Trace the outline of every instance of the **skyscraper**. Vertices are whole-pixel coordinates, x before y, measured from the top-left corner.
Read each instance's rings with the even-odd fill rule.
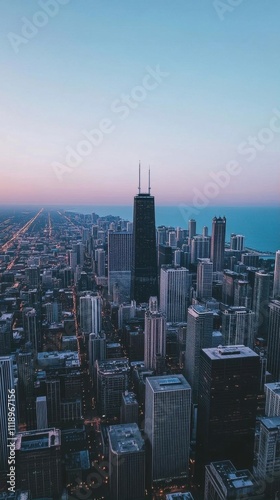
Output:
[[[119,302],[128,302],[130,298],[131,280],[132,249],[132,233],[124,232],[115,232],[109,231],[108,234],[108,293],[113,294],[113,285],[117,282],[119,291]]]
[[[243,344],[253,349],[254,345],[255,331],[255,313],[252,311],[244,307],[224,307],[224,310],[222,310],[222,331],[225,345],[238,345]]]
[[[8,434],[8,430],[9,426],[8,421],[8,412],[9,414],[8,405],[8,395],[12,395],[12,391],[15,391],[13,369],[12,357],[8,356],[0,357],[0,437],[1,435],[0,444],[0,471],[4,471],[8,469],[8,457],[9,453],[8,442],[8,438],[11,438]]]
[[[109,427],[108,435],[109,439],[109,470],[111,497],[114,500],[144,500],[145,496],[145,443],[142,437],[139,429],[136,423],[131,423],[127,424],[115,425]]]
[[[216,348],[202,349],[201,354],[199,374],[198,418],[196,471],[198,476],[202,479],[205,465],[213,461],[229,459],[239,468],[250,468],[253,464],[253,458],[255,425],[257,406],[257,398],[260,381],[260,365],[259,356],[249,348],[244,346],[230,346]]]
[[[280,457],[280,416],[265,418],[260,418],[260,424],[259,447],[257,457],[258,457],[256,470],[257,472],[257,476],[265,480],[272,480],[277,478],[279,485]],[[277,498],[275,495],[273,498]]]
[[[87,295],[80,298],[80,319],[81,329],[85,334],[94,333],[100,333],[101,329],[101,309],[102,305],[101,303],[102,299],[98,296],[93,296]]]
[[[268,336],[267,359],[267,368],[273,375],[276,381],[280,381],[280,358],[279,354],[280,350],[280,300],[272,300],[269,306],[269,323]]]
[[[182,322],[186,321],[188,303],[190,286],[190,277],[188,268],[178,267],[173,268],[169,266],[162,266],[160,277],[160,307],[162,312],[166,314],[166,318],[167,322]]]
[[[144,357],[145,367],[152,370],[156,370],[156,365],[157,355],[164,359],[166,354],[166,320],[165,315],[158,310],[158,303],[156,297],[150,297],[149,304],[149,308],[145,314],[144,346]]]
[[[104,360],[106,357],[106,339],[104,334],[92,333],[89,336],[88,353],[89,351],[89,371],[91,376],[92,382],[95,378],[95,362],[98,360]]]
[[[188,239],[188,243],[190,246],[192,238],[196,235],[196,221],[194,219],[190,219],[188,222],[188,228],[189,234]]]
[[[267,338],[268,331],[268,327],[269,309],[268,309],[270,290],[270,275],[266,273],[262,272],[255,272],[255,278],[253,292],[253,299],[252,308],[256,315],[256,332],[257,336],[262,336]]]
[[[209,236],[205,236],[197,235],[192,238],[190,246],[191,254],[191,262],[192,264],[196,264],[199,258],[209,258],[210,256],[210,238]]]
[[[213,264],[213,271],[215,272],[219,271],[223,271],[224,265],[225,236],[226,234],[226,217],[220,218],[214,217],[212,221],[212,225],[211,248],[211,253],[210,257]]]
[[[170,375],[166,376],[147,377],[146,382],[145,417],[145,432],[147,436],[150,448],[149,459],[149,469],[152,482],[188,477],[188,469],[190,437],[191,397],[191,389],[185,378],[181,375]]]
[[[280,300],[280,251],[279,249],[276,253],[275,263],[274,276],[273,294],[273,298],[279,298]]]
[[[147,193],[141,193],[140,178],[140,169],[139,172],[139,194],[134,199],[133,232],[133,246],[132,269],[131,298],[138,303],[148,302],[150,296],[158,296],[157,266],[156,239],[155,218],[155,209],[154,198],[150,193],[150,185]]]
[[[186,377],[192,389],[192,394],[193,402],[197,404],[198,392],[200,349],[208,347],[212,347],[213,319],[213,312],[205,308],[204,306],[197,305],[189,307],[188,312],[186,342],[185,365]]]
[[[249,498],[253,500],[264,500],[264,496],[259,495],[260,486],[252,475],[249,470],[237,470],[234,466],[231,461],[227,460],[217,462],[213,462],[206,466],[204,500],[248,500]]]
[[[213,272],[213,263],[208,259],[198,259],[197,272],[197,297],[201,299],[210,299],[212,296]]]

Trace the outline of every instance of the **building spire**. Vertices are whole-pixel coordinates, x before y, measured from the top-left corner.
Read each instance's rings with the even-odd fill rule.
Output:
[[[149,177],[148,188],[149,196],[151,191],[150,178],[150,165],[149,167]]]
[[[141,164],[139,160],[139,182],[138,191],[140,195],[141,192]]]

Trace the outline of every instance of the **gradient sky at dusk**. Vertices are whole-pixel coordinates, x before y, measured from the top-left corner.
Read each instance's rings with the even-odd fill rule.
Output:
[[[226,187],[220,187],[210,200],[213,205],[259,204],[267,205],[279,202],[280,127],[279,0],[245,0],[220,19],[213,0],[99,0],[66,0],[53,17],[45,17],[46,24],[26,43],[19,43],[16,54],[11,42],[15,37],[11,33],[22,36],[25,22],[22,18],[43,20],[37,14],[48,0],[7,0],[1,3],[0,29],[1,33],[0,56],[1,63],[0,168],[1,203],[84,204],[130,204],[137,190],[139,158],[143,166],[143,186],[146,182],[149,163],[152,171],[152,190],[158,204],[192,204],[197,193],[209,189],[210,173],[224,170],[231,159],[238,162],[240,173],[231,177]],[[65,163],[67,146],[75,149],[85,137],[82,131],[99,128],[100,120],[110,119],[112,130],[78,166],[64,173],[59,181],[54,171],[53,162]],[[158,66],[168,75],[152,90],[146,91],[146,97],[123,119],[123,114],[112,110],[113,103],[141,86],[150,66],[153,70]],[[259,149],[244,153],[248,137],[259,135],[264,139]],[[242,143],[243,154],[237,150]]]

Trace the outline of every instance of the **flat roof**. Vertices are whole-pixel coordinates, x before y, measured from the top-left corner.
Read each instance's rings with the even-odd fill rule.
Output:
[[[210,463],[207,467],[213,474],[219,477],[228,491],[234,491],[246,488],[250,489],[256,484],[253,477],[249,470],[237,470],[234,466],[230,460],[226,460],[224,461],[214,462]]]
[[[276,417],[266,417],[260,418],[260,422],[269,430],[271,430],[276,429],[280,427],[280,417],[278,416],[274,416]]]
[[[138,426],[134,423],[130,424],[124,424],[109,426],[108,433],[110,444],[112,451],[118,454],[136,453],[140,451],[144,451],[145,447],[145,443],[142,437]]]
[[[179,374],[177,375],[168,375],[147,377],[147,380],[152,388],[154,392],[168,391],[187,390],[192,390],[189,384],[183,375]]]
[[[231,346],[220,346],[212,348],[206,348],[201,350],[212,360],[223,359],[232,359],[252,357],[259,358],[259,355],[255,353],[252,349],[243,345],[235,345]]]
[[[192,494],[189,492],[180,492],[176,493],[171,493],[166,495],[166,500],[174,500],[172,499],[181,500],[194,500]]]
[[[53,428],[51,429],[39,430],[29,431],[17,434],[15,439],[16,443],[16,450],[18,450],[26,452],[34,450],[50,448],[54,446],[61,446],[61,432],[57,429]]]

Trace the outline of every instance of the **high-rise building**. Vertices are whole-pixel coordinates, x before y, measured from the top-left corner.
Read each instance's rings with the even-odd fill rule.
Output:
[[[146,382],[145,417],[145,432],[148,439],[150,452],[149,455],[149,469],[151,482],[167,480],[184,477],[188,478],[189,458],[190,432],[191,404],[191,389],[185,378],[181,375],[163,376],[147,377]]]
[[[122,402],[120,416],[121,414],[121,423],[123,424],[134,423],[138,423],[139,414],[138,416],[139,407],[138,402],[134,393],[126,391],[122,396]]]
[[[268,417],[280,416],[280,382],[275,382],[271,383],[268,383],[264,385],[265,398],[265,416]]]
[[[132,233],[124,232],[116,232],[108,231],[108,293],[113,294],[113,287],[116,282],[118,285],[119,299],[120,303],[126,302],[130,300],[131,278],[132,252]]]
[[[252,303],[252,289],[249,283],[249,281],[240,279],[236,279],[234,283],[234,306],[241,306],[246,307],[251,309]]]
[[[15,388],[12,357],[8,356],[0,357],[0,433],[1,437],[0,442],[0,471],[4,471],[8,470],[8,459],[9,451],[8,444],[11,437],[9,433],[9,428],[11,432],[16,430],[16,422],[9,424],[8,416],[9,412],[9,406],[14,406],[15,404]],[[9,395],[10,397],[11,404],[9,405]]]
[[[212,347],[213,319],[213,311],[208,310],[205,306],[195,305],[197,306],[190,306],[188,311],[186,341],[185,364],[185,371],[186,377],[192,389],[192,394],[193,402],[197,404],[198,392],[200,350],[203,348]]]
[[[210,238],[209,236],[205,236],[197,235],[192,238],[190,246],[191,254],[191,262],[192,264],[196,264],[199,258],[209,258],[210,256]]]
[[[260,363],[259,356],[249,348],[244,346],[229,346],[216,348],[202,349],[201,354],[199,374],[198,421],[197,434],[197,444],[196,471],[198,478],[203,479],[204,467],[211,462],[227,459],[232,461],[239,468],[252,467],[253,463],[254,440],[257,405],[257,398],[260,382]]]
[[[163,358],[165,358],[166,352],[166,318],[164,314],[158,310],[158,303],[156,297],[150,297],[149,302],[149,308],[145,314],[144,343],[144,357],[145,367],[152,370],[156,370],[157,355],[159,355]]]
[[[256,332],[257,336],[267,338],[268,331],[268,327],[269,309],[268,309],[270,290],[270,275],[266,273],[262,272],[255,272],[255,278],[253,292],[253,301],[252,308],[256,315]]]
[[[213,264],[213,272],[219,271],[223,271],[224,265],[225,236],[226,234],[226,217],[220,218],[214,217],[212,221],[212,225],[211,248],[211,253],[210,257]]]
[[[162,312],[165,313],[167,322],[182,322],[186,321],[187,310],[190,290],[190,275],[188,269],[181,267],[162,266],[160,277],[160,307]]]
[[[269,324],[268,335],[267,358],[267,368],[269,372],[273,375],[276,381],[280,381],[280,358],[279,354],[280,348],[280,300],[272,300],[269,305]]]
[[[222,332],[225,345],[238,345],[243,344],[253,349],[254,345],[255,331],[255,313],[252,311],[244,307],[224,307],[221,314],[222,318]]]
[[[156,240],[155,217],[155,209],[154,198],[150,193],[150,185],[148,193],[141,193],[140,182],[140,173],[139,176],[139,194],[134,199],[133,232],[133,243],[131,295],[131,299],[139,303],[147,303],[150,296],[158,296],[158,291],[157,263]]]
[[[105,251],[102,249],[100,247],[97,251],[97,273],[99,277],[104,276],[105,276]]]
[[[94,333],[101,333],[101,319],[102,299],[98,296],[93,296],[87,295],[80,298],[80,321],[81,329],[85,334]]]
[[[273,298],[278,299],[276,298],[280,299],[280,251],[279,249],[276,253],[275,262],[274,275],[273,294]]]
[[[205,481],[204,500],[225,500],[229,499],[234,500],[262,499],[264,500],[264,496],[260,496],[260,486],[255,479],[249,470],[237,470],[234,466],[231,461],[227,460],[216,462],[212,462],[206,466]]]
[[[109,445],[109,471],[111,498],[114,500],[144,500],[145,496],[145,443],[138,427],[135,423],[110,426],[108,431]]]
[[[280,475],[280,416],[265,418],[260,419],[259,448],[258,447],[256,472],[257,476],[262,479],[270,482],[277,478],[279,485]],[[273,498],[277,498],[275,495]]]
[[[179,493],[170,493],[166,495],[166,500],[195,500],[190,492],[181,492]]]
[[[120,413],[120,409],[122,400],[122,394],[128,389],[129,375],[130,370],[128,360],[125,358],[117,358],[119,359],[101,360],[96,360],[97,372],[97,400],[101,415],[105,415],[107,417],[118,417]]]
[[[244,245],[245,237],[242,235],[231,234],[230,245],[231,250],[234,250],[243,251],[244,247]]]
[[[47,413],[47,403],[46,396],[40,396],[36,398],[36,412],[37,430],[39,430],[46,429],[48,426]]]
[[[17,488],[24,490],[28,490],[32,493],[32,498],[50,498],[57,500],[61,498],[62,486],[61,455],[61,431],[57,429],[46,429],[44,430],[29,431],[17,434],[15,446],[16,450],[17,475],[16,478]]]
[[[207,257],[202,259],[198,259],[197,272],[197,298],[202,299],[212,299],[213,270],[213,263]]]
[[[89,371],[93,382],[96,376],[95,363],[98,360],[104,360],[106,357],[106,338],[104,334],[100,333],[90,333],[89,338],[88,348],[89,356]]]
[[[196,221],[194,219],[190,219],[188,222],[188,228],[189,234],[188,239],[188,243],[190,246],[192,238],[196,235]]]

